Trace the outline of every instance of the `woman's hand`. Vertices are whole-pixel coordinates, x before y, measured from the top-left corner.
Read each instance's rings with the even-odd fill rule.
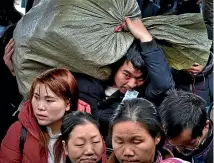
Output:
[[[11,72],[14,77],[15,75],[15,73],[14,68],[12,64],[12,56],[14,52],[15,47],[15,43],[13,39],[11,39],[8,43],[6,47],[5,46],[5,50],[4,57],[3,58],[5,63]]]

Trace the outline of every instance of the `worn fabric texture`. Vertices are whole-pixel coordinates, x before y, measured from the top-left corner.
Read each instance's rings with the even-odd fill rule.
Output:
[[[169,65],[174,68],[179,70],[188,68],[192,66],[192,64],[196,62],[205,66],[208,60],[209,54],[209,50],[211,46],[211,42],[212,41],[208,40],[207,34],[206,27],[203,20],[203,16],[199,13],[192,14],[183,14],[179,15],[161,16],[151,17],[143,19],[144,24],[147,28],[154,38],[158,40],[160,44],[166,55]]]
[[[40,72],[48,68],[64,66],[75,72],[80,72],[102,80],[107,79],[111,72],[110,64],[114,63],[124,56],[133,41],[133,37],[128,31],[114,32],[115,27],[123,23],[126,15],[132,18],[141,18],[141,13],[136,0],[71,0],[37,0],[33,7],[18,23],[14,33],[14,39],[16,44],[15,53],[13,56],[13,62],[15,70],[20,93],[27,99],[28,94],[33,78]],[[145,25],[162,47],[165,52],[170,65],[177,69],[181,69],[189,67],[192,63],[197,62],[205,65],[209,54],[210,43],[207,39],[206,31],[201,14],[188,14],[190,15],[170,16],[161,16],[142,19]]]

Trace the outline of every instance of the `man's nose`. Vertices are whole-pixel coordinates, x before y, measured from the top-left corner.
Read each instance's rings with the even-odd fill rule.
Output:
[[[134,78],[130,78],[128,84],[129,88],[131,89],[135,89],[137,86],[137,80]]]

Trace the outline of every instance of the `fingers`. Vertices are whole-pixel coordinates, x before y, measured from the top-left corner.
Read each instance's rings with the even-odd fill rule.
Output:
[[[12,59],[11,57],[14,52],[14,48],[8,48],[6,52],[5,53],[3,58],[6,65],[10,64],[10,63]]]
[[[12,45],[14,45],[14,41],[15,40],[11,39],[10,40],[5,48],[7,48],[11,46]]]
[[[15,43],[13,39],[11,39],[6,46],[5,49],[4,57],[3,58],[6,63],[11,60],[11,57],[14,51],[15,45]]]
[[[10,48],[12,49],[8,49],[10,50],[6,56],[8,60],[11,60],[11,56],[12,56],[14,52],[14,48]]]
[[[6,47],[5,46],[5,51],[3,59],[5,63],[11,72],[13,76],[14,75],[15,77],[14,67],[13,69],[12,62],[12,56],[14,52],[14,49],[15,43],[13,39],[11,39],[8,43]]]
[[[129,17],[125,17],[125,20],[127,25],[129,29],[129,31],[132,25],[132,21]]]
[[[14,40],[12,38],[8,43],[5,48],[5,54],[6,54],[10,51],[11,51],[12,48],[14,48],[15,44]]]
[[[142,19],[137,18],[137,19],[132,20],[128,17],[125,17],[125,20],[128,25],[135,24],[143,24],[141,20]]]
[[[130,18],[129,17],[125,17],[125,20],[127,24],[131,24],[132,22]]]
[[[12,64],[9,66],[8,67],[13,76],[16,76],[15,73],[14,69],[12,65]]]

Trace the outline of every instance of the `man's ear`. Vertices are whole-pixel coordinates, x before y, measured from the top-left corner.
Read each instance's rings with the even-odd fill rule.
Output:
[[[211,121],[207,120],[205,125],[204,128],[204,129],[208,129],[209,131],[210,122]]]
[[[162,127],[165,134],[166,134],[166,125],[163,124]]]
[[[207,135],[209,131],[210,123],[210,122],[211,121],[207,120],[202,132],[202,135]]]
[[[64,140],[62,142],[64,150],[65,155],[67,156],[68,155],[68,151],[67,146]]]

